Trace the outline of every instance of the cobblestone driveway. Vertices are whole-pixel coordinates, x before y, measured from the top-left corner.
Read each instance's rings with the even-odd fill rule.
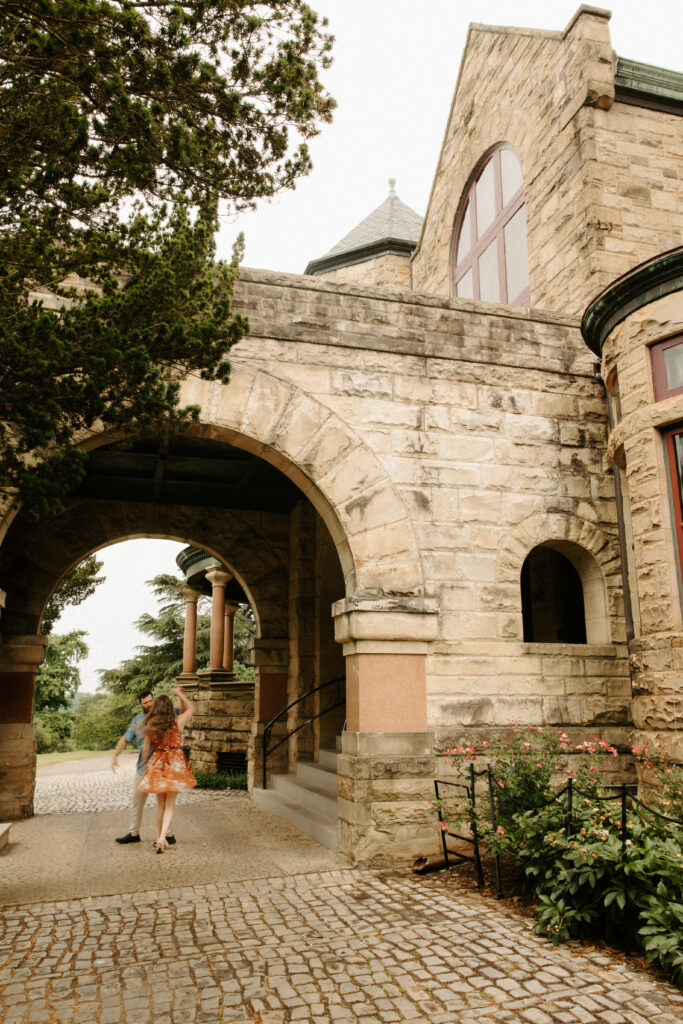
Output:
[[[338,1024],[672,1024],[683,1021],[683,993],[602,953],[573,946],[557,948],[530,934],[531,923],[468,891],[457,890],[444,874],[415,878],[407,867],[402,871],[365,871],[342,868],[226,880],[217,868],[214,882],[173,887],[159,885],[154,891],[34,903],[5,908],[0,917],[0,1019],[8,1024],[117,1024],[244,1024]],[[255,808],[272,843],[280,841],[283,861],[297,849],[298,835]],[[178,852],[160,858],[148,855],[146,863],[169,862]],[[191,838],[188,830],[184,846],[192,857]],[[256,858],[243,848],[245,866]],[[205,804],[213,819],[218,804]],[[106,820],[107,814],[80,817]]]

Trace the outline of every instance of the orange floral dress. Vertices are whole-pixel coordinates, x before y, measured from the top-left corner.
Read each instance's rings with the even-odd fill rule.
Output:
[[[169,731],[161,736],[152,744],[152,748],[143,777],[138,787],[140,791],[150,793],[165,793],[180,792],[196,786],[196,781],[188,765],[182,746],[182,732],[174,725]]]

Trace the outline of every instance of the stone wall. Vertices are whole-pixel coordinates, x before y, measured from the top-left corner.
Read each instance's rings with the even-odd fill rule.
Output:
[[[683,118],[674,115],[615,102],[614,61],[606,12],[582,7],[564,33],[471,25],[429,203],[422,239],[413,259],[413,285],[417,290],[450,294],[452,237],[458,210],[472,174],[488,150],[502,141],[512,144],[520,159],[524,179],[532,306],[580,314],[592,298],[635,263],[679,244],[683,239],[683,189],[677,169],[683,155]]]
[[[302,386],[378,456],[376,476],[361,479],[354,499],[335,507],[357,566],[373,558],[373,541],[381,528],[367,525],[369,515],[379,509],[383,535],[393,536],[398,586],[407,530],[412,533],[420,553],[424,593],[436,600],[439,633],[427,659],[427,721],[439,743],[455,731],[502,725],[511,718],[605,730],[625,744],[631,715],[613,482],[606,457],[607,426],[604,390],[573,319],[556,317],[390,290],[380,291],[245,270],[237,292],[237,301],[250,311],[251,334],[233,354],[237,373],[241,359],[289,385]],[[597,645],[547,645],[523,644],[519,576],[524,558],[537,543],[575,544],[592,562],[603,588],[604,634]],[[409,525],[393,528],[388,492],[392,491],[409,515]],[[316,434],[305,439],[311,451]]]
[[[340,283],[361,284],[410,288],[412,284],[411,262],[409,257],[393,253],[389,253],[375,258],[326,272],[317,276],[323,277],[326,281],[334,281]]]
[[[237,682],[217,684],[202,678],[200,673],[196,685],[189,685],[187,680],[182,680],[188,696],[194,705],[195,713],[185,731],[184,744],[190,751],[190,761],[191,767],[208,771],[216,771],[218,767],[218,754],[223,753],[240,753],[247,757],[254,716],[254,684]]]

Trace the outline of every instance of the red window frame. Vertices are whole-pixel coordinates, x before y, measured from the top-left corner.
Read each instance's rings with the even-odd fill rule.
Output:
[[[457,298],[457,285],[471,269],[473,278],[473,298],[480,301],[479,258],[495,239],[497,244],[497,262],[500,303],[512,305],[530,305],[530,285],[517,295],[509,298],[507,288],[504,228],[525,204],[523,183],[513,196],[503,205],[501,154],[503,150],[511,151],[519,164],[519,159],[513,147],[507,144],[501,144],[488,154],[479,165],[461,202],[453,237],[452,252],[452,283],[453,293]],[[481,237],[477,239],[476,186],[484,171],[493,161],[494,178],[495,218]],[[470,213],[471,246],[461,263],[457,263],[457,253],[463,220],[469,207]]]
[[[683,564],[683,481],[682,477],[683,463],[683,424],[679,424],[667,430],[665,436],[669,474],[670,478],[678,552],[679,574],[682,570]],[[676,437],[681,437],[681,456],[679,460],[676,450]]]
[[[683,393],[683,384],[673,388],[669,388],[664,354],[666,350],[683,344],[683,334],[678,334],[652,346],[650,350],[654,394],[655,400],[659,401],[672,396]]]

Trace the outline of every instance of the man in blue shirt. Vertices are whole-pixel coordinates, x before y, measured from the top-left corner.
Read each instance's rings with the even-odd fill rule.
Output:
[[[142,710],[131,721],[126,731],[119,740],[114,751],[112,759],[112,770],[115,771],[118,766],[118,757],[125,749],[128,744],[135,742],[138,748],[138,758],[131,797],[131,812],[129,833],[115,839],[118,844],[140,843],[140,827],[144,807],[148,794],[139,790],[138,786],[145,770],[146,762],[143,758],[142,748],[144,738],[141,731],[141,726],[146,716],[153,706],[154,698],[149,689],[138,693],[138,701]],[[176,840],[172,832],[166,834],[166,840],[169,845],[175,844]]]

